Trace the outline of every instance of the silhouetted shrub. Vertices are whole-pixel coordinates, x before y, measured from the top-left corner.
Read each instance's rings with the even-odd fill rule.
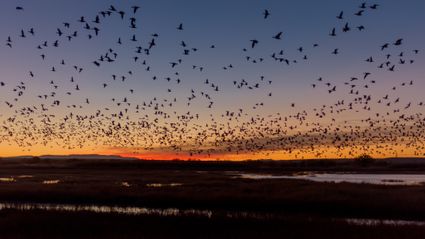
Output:
[[[363,154],[355,158],[355,161],[364,166],[368,165],[372,163],[373,163],[374,160],[373,157],[367,154]]]

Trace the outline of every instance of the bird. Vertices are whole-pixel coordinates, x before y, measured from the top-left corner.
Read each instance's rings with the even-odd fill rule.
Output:
[[[269,10],[265,9],[263,13],[264,17],[264,19],[267,19],[270,15],[270,14]]]
[[[386,43],[381,46],[381,51],[382,51],[390,46],[388,45],[390,44]]]
[[[280,40],[283,33],[284,32],[280,32],[278,33],[274,36],[273,37],[274,39],[279,40]]]
[[[347,32],[350,31],[350,26],[349,28],[348,23],[347,23],[344,25],[343,32]]]
[[[366,72],[365,72],[363,78],[364,79],[365,79],[372,73]]]
[[[258,40],[254,39],[252,40],[251,41],[251,48],[253,48],[260,42]]]
[[[137,6],[133,6],[131,7],[133,10],[133,14],[136,14],[137,10],[141,7]]]
[[[362,16],[364,11],[365,10],[359,10],[359,11],[354,14],[354,15],[358,16]]]
[[[370,6],[370,9],[372,9],[376,10],[379,5],[380,4],[374,4]]]
[[[149,43],[149,47],[148,48],[150,49],[157,44],[155,44],[155,40],[153,37]]]
[[[125,12],[123,11],[119,11],[118,14],[120,15],[121,19],[124,19]]]
[[[366,28],[362,25],[358,26],[357,25],[357,29],[360,31],[364,30]]]
[[[399,38],[401,39],[398,39],[395,41],[393,45],[398,46],[402,44],[403,39]]]
[[[109,6],[109,11],[113,11],[113,12],[117,11],[116,8],[112,5]]]

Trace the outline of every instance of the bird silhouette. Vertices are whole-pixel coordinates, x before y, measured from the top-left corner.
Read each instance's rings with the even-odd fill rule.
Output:
[[[274,39],[279,40],[280,40],[283,33],[284,32],[280,32],[278,33],[274,36],[273,37]]]
[[[394,43],[393,45],[398,46],[400,46],[402,43],[403,39],[399,38],[401,39],[397,39]]]
[[[133,10],[133,14],[136,14],[137,10],[141,7],[137,6],[133,6],[131,7]]]
[[[265,9],[263,13],[264,19],[267,19],[270,15],[270,14],[269,10]]]
[[[258,40],[254,39],[252,40],[251,41],[251,48],[253,48],[260,42]]]
[[[358,16],[362,16],[364,11],[365,10],[359,10],[359,11],[354,14],[354,15]]]
[[[343,32],[347,32],[350,31],[350,26],[349,28],[348,23],[347,23],[344,25]]]

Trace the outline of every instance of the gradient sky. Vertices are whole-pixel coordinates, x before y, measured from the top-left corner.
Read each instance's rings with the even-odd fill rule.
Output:
[[[0,90],[0,156],[56,154],[85,154],[92,153],[136,156],[142,158],[210,158],[217,159],[348,157],[352,154],[369,153],[378,157],[395,156],[422,156],[425,152],[418,142],[425,137],[415,127],[423,118],[424,107],[418,104],[424,100],[423,94],[425,70],[424,43],[425,2],[421,0],[399,1],[367,1],[367,8],[362,17],[354,16],[363,1],[348,1],[328,0],[324,1],[240,0],[231,1],[163,0],[148,1],[76,0],[71,1],[59,0],[6,0],[1,3],[0,23],[2,44],[0,48],[0,81],[6,83]],[[195,145],[190,137],[200,134],[211,135],[210,126],[224,124],[223,130],[229,132],[251,122],[253,117],[257,120],[249,134],[243,135],[243,140],[252,140],[261,144],[271,138],[303,134],[290,151],[276,145],[255,149],[225,150],[227,142],[216,143],[220,140],[210,135],[202,145]],[[309,150],[306,142],[319,126],[313,124],[320,124],[320,128],[342,128],[344,132],[359,125],[358,133],[370,127],[377,141],[363,149],[364,139],[353,139],[348,148],[340,149],[325,140],[314,142],[314,149]],[[140,122],[151,123],[159,128],[182,121],[178,115],[196,116],[200,117],[176,127],[187,131],[159,134],[153,129],[136,130]],[[337,114],[329,112],[329,107],[344,99],[344,108],[358,96],[371,95],[370,110],[363,110],[361,105]],[[286,130],[285,135],[270,136],[265,126],[273,120],[306,113],[307,117],[302,125],[291,117],[288,121],[272,126]],[[137,113],[134,107],[149,102],[156,98],[161,105],[177,100],[172,107],[166,107],[162,110],[171,116],[167,119],[160,118],[151,107]],[[405,123],[420,135],[403,135],[398,128],[387,128],[392,124],[381,120],[398,120],[400,115],[415,117]],[[100,11],[106,11],[111,4],[127,13],[122,21],[117,13],[107,18],[100,17],[101,25],[91,22]],[[119,55],[115,63],[103,63],[98,68],[92,63],[111,48]],[[115,137],[100,131],[117,122],[131,126],[129,130],[115,129],[122,135]],[[84,15],[90,25],[100,27],[99,36],[89,40],[88,34],[94,35],[93,30],[84,30],[77,20]],[[137,46],[147,47],[154,33],[160,34],[149,56],[135,53]],[[99,110],[104,116],[88,121],[62,120],[68,115],[94,116]],[[351,77],[358,77],[356,89],[360,89],[360,95],[347,94],[351,90],[343,82],[349,82]],[[283,58],[298,62],[288,65],[272,60],[271,54],[284,51]],[[243,79],[251,85],[259,83],[259,89],[239,89],[232,84]],[[131,6],[141,6],[136,14],[137,30],[130,29]],[[376,67],[385,61],[385,54],[390,54],[394,72]],[[123,98],[132,103],[124,118],[118,119],[110,115],[125,111]],[[58,27],[67,35],[78,30],[78,36],[70,41],[56,33]],[[227,111],[236,112],[243,108],[243,115],[237,120],[224,116]],[[393,146],[391,137],[377,136],[388,133],[407,140]],[[181,41],[198,50],[184,57]],[[159,144],[165,134],[180,148],[174,151],[171,144]],[[388,93],[391,103],[389,107],[376,102]],[[319,119],[313,115],[325,105],[327,115]],[[210,156],[205,153],[189,156],[189,152],[209,148]],[[20,109],[36,106],[35,112],[25,116]],[[206,79],[220,87],[218,93],[204,83]],[[209,94],[214,102],[212,108],[208,108],[210,100],[202,97],[201,92]],[[127,77],[126,82],[112,80],[112,74]],[[246,60],[246,56],[265,59],[255,64]],[[183,63],[172,69],[169,64],[183,58]],[[347,21],[352,30],[346,33],[340,32]],[[25,86],[22,96],[17,96],[17,86]],[[262,19],[265,8],[271,12],[269,19]],[[326,82],[337,88],[329,95]],[[253,50],[250,46],[252,38],[260,42]],[[369,118],[376,120],[373,128],[364,120]],[[337,30],[337,37],[328,36],[334,26]],[[85,68],[81,74],[73,69],[74,65]],[[399,38],[404,38],[400,47],[392,44]],[[364,71],[371,73],[367,81],[362,81]],[[196,98],[187,106],[193,88]],[[283,32],[282,40],[272,39],[279,32]],[[48,41],[48,48],[37,49],[44,41]],[[391,46],[384,51],[379,48],[386,42]],[[6,45],[9,35],[13,41],[11,48]],[[183,32],[175,29],[181,22],[184,26]],[[25,38],[19,37],[22,28],[27,33]],[[344,10],[344,20],[335,17]],[[64,27],[62,22],[70,22],[70,30]],[[360,32],[355,28],[361,24],[366,28]],[[205,70],[192,69],[193,65],[202,66]],[[33,27],[36,35],[32,36],[27,31]],[[129,41],[134,33],[139,42]],[[337,56],[330,53],[336,48],[340,49]],[[51,106],[55,100],[60,100],[60,106]],[[379,3],[377,11],[368,7]],[[375,62],[371,63],[364,61],[371,56]],[[56,48],[51,45],[57,40],[60,45]],[[118,37],[122,39],[123,45],[117,45]],[[49,94],[47,100],[37,97]],[[136,62],[132,59],[136,54],[140,59]],[[405,64],[398,64],[399,59],[406,60]],[[24,10],[16,10],[16,6],[22,6]],[[80,91],[73,90],[78,83]],[[31,70],[36,77],[28,76]],[[71,135],[69,142],[63,138]],[[188,140],[176,140],[179,136]],[[321,76],[324,82],[316,81]],[[182,81],[176,85],[177,77]],[[234,67],[224,70],[230,64]],[[76,82],[69,82],[72,76]],[[91,104],[85,103],[87,97]],[[45,106],[48,110],[40,111]]]

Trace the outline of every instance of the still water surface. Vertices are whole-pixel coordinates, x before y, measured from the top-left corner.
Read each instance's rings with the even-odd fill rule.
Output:
[[[261,180],[262,179],[297,179],[313,181],[318,182],[330,182],[339,183],[343,182],[354,183],[376,184],[385,185],[420,185],[425,184],[425,174],[364,174],[342,173],[308,173],[289,175],[283,175],[275,176],[277,175],[257,174],[252,174],[240,173],[237,177],[245,179]]]
[[[226,212],[220,211],[191,209],[163,208],[127,207],[92,205],[57,204],[35,203],[12,203],[4,202],[0,204],[0,211],[5,210],[10,210],[29,211],[36,210],[62,212],[87,212],[103,214],[117,214],[137,216],[140,215],[147,215],[167,217],[174,216],[174,217],[183,216],[194,216],[198,217],[211,218],[215,216],[228,218],[241,219],[255,219],[260,220],[281,218],[281,215],[277,215],[272,213],[256,212],[249,212],[239,211],[241,212],[229,211]],[[334,221],[341,221],[351,225],[370,226],[386,225],[397,226],[416,226],[425,227],[425,221],[392,220],[386,219],[373,219],[351,218],[339,218]]]

